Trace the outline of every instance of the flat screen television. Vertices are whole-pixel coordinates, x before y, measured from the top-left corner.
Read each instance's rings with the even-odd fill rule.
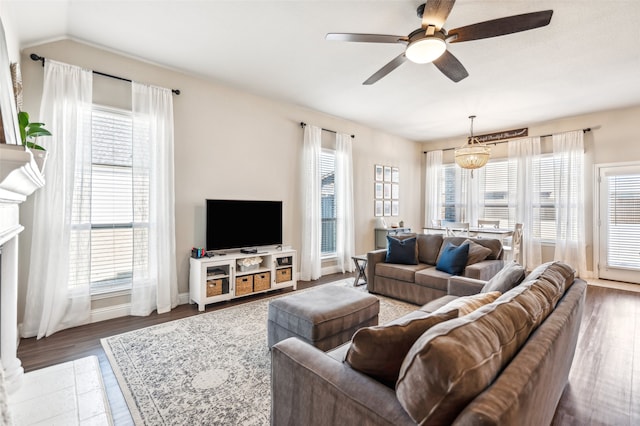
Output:
[[[250,248],[282,244],[282,201],[230,200],[206,199],[206,250],[220,250]]]

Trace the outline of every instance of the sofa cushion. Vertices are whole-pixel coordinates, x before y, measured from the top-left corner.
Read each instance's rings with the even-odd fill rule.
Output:
[[[387,240],[388,244],[385,262],[389,263],[414,265],[418,264],[418,251],[415,234],[412,236],[387,236]]]
[[[448,312],[453,310],[457,310],[460,316],[466,315],[476,310],[485,305],[493,302],[501,296],[501,292],[495,291],[488,293],[480,293],[472,295],[455,298],[439,308],[433,313],[436,314]],[[423,308],[419,309],[423,311]]]
[[[558,286],[563,294],[571,285],[575,278],[575,271],[571,266],[559,261],[552,261],[540,265],[527,275],[523,282],[536,280],[542,278]]]
[[[468,239],[463,242],[463,244],[469,244],[469,249],[467,261],[467,266],[480,262],[486,259],[492,252],[492,250],[477,243],[472,240]]]
[[[496,260],[502,258],[503,254],[502,242],[498,239],[484,238],[453,237],[452,237],[444,237],[442,245],[444,246],[447,242],[451,242],[456,245],[460,245],[467,240],[471,240],[478,244],[491,249],[491,253],[487,256],[486,260]]]
[[[523,266],[514,261],[513,262],[509,262],[493,277],[485,284],[481,291],[483,293],[494,291],[498,291],[502,293],[505,293],[522,282],[525,276],[525,270]]]
[[[415,275],[415,283],[427,287],[432,288],[446,292],[448,287],[448,281],[451,276],[450,273],[438,270],[436,267],[429,267],[418,271]]]
[[[532,332],[540,325],[553,309],[562,293],[558,286],[542,278],[533,281],[524,282],[501,296],[495,301],[476,310],[465,316],[435,326],[423,334],[410,349],[402,365],[396,388],[396,393],[401,404],[414,421],[421,424],[450,424],[462,409],[491,383],[516,354]],[[446,306],[439,309],[445,310]]]
[[[354,335],[345,357],[345,361],[354,369],[372,377],[390,387],[394,387],[404,358],[411,347],[422,333],[434,325],[457,317],[456,310],[434,315],[427,315],[421,312],[424,317],[401,319],[396,322],[381,326],[365,327],[358,330]]]
[[[441,308],[446,305],[451,301],[459,299],[459,296],[450,295],[446,295],[433,300],[424,305],[419,308],[419,311],[430,314]]]
[[[489,385],[517,352],[532,331],[534,325],[528,312],[518,303],[500,303],[494,302],[479,309],[468,315],[439,324],[426,331],[412,346],[403,362],[396,386],[396,394],[400,403],[414,421],[419,424],[451,424],[464,407]]]
[[[442,246],[443,238],[442,234],[417,234],[418,250],[418,259],[420,263],[424,263],[435,266],[437,262],[438,256]]]
[[[424,269],[429,266],[425,264],[409,265],[385,263],[379,263],[375,265],[375,275],[396,280],[408,282],[415,282],[415,278],[416,272]]]
[[[469,244],[462,244],[457,246],[450,242],[446,242],[441,252],[436,265],[436,269],[455,275],[460,275],[466,266],[469,249]]]

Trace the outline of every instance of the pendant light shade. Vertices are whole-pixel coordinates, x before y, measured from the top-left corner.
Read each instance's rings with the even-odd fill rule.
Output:
[[[479,142],[477,138],[473,136],[473,121],[476,116],[470,116],[471,123],[470,134],[466,145],[456,149],[454,154],[456,163],[462,168],[471,170],[480,168],[486,165],[490,157],[490,148],[484,144]]]

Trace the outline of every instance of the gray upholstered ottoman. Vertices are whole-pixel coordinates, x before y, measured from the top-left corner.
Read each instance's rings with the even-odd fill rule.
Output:
[[[296,337],[324,351],[334,348],[348,341],[359,328],[378,324],[379,301],[376,297],[354,289],[329,285],[308,291],[297,293],[273,300],[269,303],[268,314],[268,344],[270,348],[278,342],[290,337]]]

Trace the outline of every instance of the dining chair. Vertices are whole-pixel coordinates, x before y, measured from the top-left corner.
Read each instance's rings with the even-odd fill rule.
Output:
[[[431,226],[435,228],[440,228],[442,225],[442,220],[438,219],[432,219],[431,222]]]
[[[446,230],[446,235],[450,237],[455,236],[462,236],[469,237],[469,222],[443,222],[442,225]]]
[[[481,228],[499,228],[500,224],[500,220],[479,219],[478,222],[478,227]]]
[[[520,255],[522,251],[523,223],[516,223],[514,228],[514,232],[510,244],[504,245],[503,249],[506,253],[505,259],[509,260],[515,260],[522,265],[522,260]]]

